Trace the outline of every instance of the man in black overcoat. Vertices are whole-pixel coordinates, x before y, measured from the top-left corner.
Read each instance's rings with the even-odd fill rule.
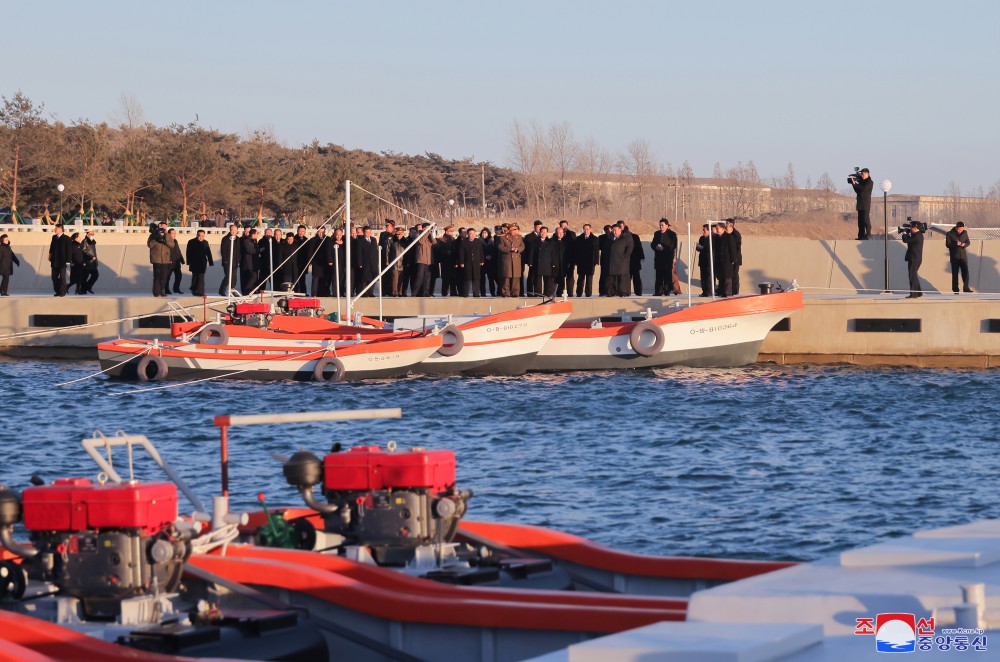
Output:
[[[196,236],[187,243],[185,254],[188,267],[192,275],[191,286],[191,293],[196,296],[205,296],[205,275],[208,266],[214,265],[210,245],[206,238],[205,231],[199,229]]]
[[[735,219],[731,218],[726,221],[726,237],[728,241],[729,258],[731,267],[732,277],[732,293],[734,296],[739,294],[740,288],[739,271],[743,261],[742,250],[742,237],[739,231],[735,229]]]
[[[459,241],[457,261],[462,280],[460,290],[460,296],[468,297],[471,291],[473,297],[480,297],[480,283],[482,271],[485,261],[484,246],[482,241],[476,236],[475,228],[468,228],[466,236]]]
[[[970,245],[969,235],[965,228],[965,223],[960,221],[947,233],[945,242],[948,249],[952,274],[952,291],[957,294],[959,292],[958,285],[959,274],[961,274],[964,292],[969,293],[973,291],[969,285],[969,268],[966,248]]]
[[[598,237],[594,235],[590,224],[584,224],[583,233],[577,237],[573,244],[574,254],[573,259],[577,274],[576,297],[586,296],[592,296],[592,284],[595,268],[599,262],[600,249]]]
[[[869,215],[871,207],[871,200],[874,183],[870,176],[869,168],[864,168],[860,171],[859,176],[851,176],[850,181],[856,194],[856,209],[858,213],[858,240],[870,239],[871,227]]]
[[[712,236],[713,266],[716,283],[716,295],[722,297],[732,296],[732,266],[729,249],[729,242],[726,237],[724,224],[714,225],[714,230]]]
[[[379,271],[378,246],[376,239],[372,237],[372,230],[370,226],[364,226],[362,234],[357,240],[357,255],[352,255],[352,259],[357,266],[358,280],[357,288],[359,292],[375,279]],[[375,296],[373,286],[364,293],[365,298]]]
[[[918,298],[922,296],[921,286],[919,281],[918,272],[922,262],[922,257],[924,237],[920,226],[913,224],[907,232],[903,232],[901,237],[903,241],[907,246],[905,257],[908,267],[908,272],[910,293],[907,298]]]
[[[673,262],[677,246],[677,235],[670,229],[668,219],[662,218],[659,223],[659,229],[654,234],[650,245],[653,251],[655,276],[654,289],[654,296],[664,296],[673,294],[672,285]]]
[[[708,297],[712,296],[713,286],[712,280],[710,246],[711,238],[709,224],[703,225],[703,234],[699,239],[696,248],[698,255],[698,262],[702,292],[699,297]]]
[[[65,296],[68,288],[66,280],[66,266],[70,262],[71,240],[64,234],[62,225],[58,224],[54,227],[49,249],[48,256],[51,269],[51,275],[54,291],[54,296]]]
[[[629,291],[629,279],[631,268],[631,257],[634,246],[634,242],[630,234],[625,234],[623,224],[611,226],[612,238],[609,243],[609,273],[606,286],[607,290],[607,296],[627,296]]]
[[[241,245],[237,233],[238,227],[234,224],[229,225],[229,233],[222,240],[220,246],[220,260],[223,270],[223,280],[218,291],[220,296],[228,296],[231,287],[230,282],[231,275],[235,276],[241,261]]]

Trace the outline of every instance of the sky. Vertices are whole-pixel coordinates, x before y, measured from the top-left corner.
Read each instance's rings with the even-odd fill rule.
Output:
[[[592,137],[610,153],[623,153],[631,140],[645,139],[659,163],[677,166],[688,160],[698,178],[753,160],[763,179],[783,176],[791,162],[800,187],[826,173],[842,188],[854,166],[869,167],[875,181],[892,180],[892,193],[943,195],[954,181],[965,194],[1000,183],[1000,3],[995,0],[892,0],[841,2],[633,1],[375,2],[243,1],[77,2],[45,0],[7,4],[4,24],[19,27],[20,47],[4,49],[0,94],[8,98],[20,90],[59,120],[113,121],[121,116],[122,94],[138,100],[148,121],[161,126],[196,121],[204,127],[242,134],[265,127],[290,147],[317,141],[378,152],[425,153],[509,165],[511,123],[569,123],[577,141]]]

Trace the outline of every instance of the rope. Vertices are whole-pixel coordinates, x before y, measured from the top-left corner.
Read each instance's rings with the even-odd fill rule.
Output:
[[[249,368],[242,370],[238,370],[228,373],[201,378],[199,379],[133,390],[113,392],[108,395],[112,396],[127,395],[180,387],[229,377],[249,372],[253,368]],[[293,360],[303,358],[321,351],[320,359],[329,351],[329,347],[321,349],[314,349],[296,354],[264,359],[268,361],[287,360]],[[246,361],[239,361],[222,366],[223,369],[250,363],[254,363],[258,360],[248,360]],[[129,357],[130,360],[135,357]]]
[[[171,309],[167,309],[149,313],[91,323],[53,328],[44,330],[20,332],[8,335],[0,336],[0,340],[20,338],[59,333],[70,330],[76,330],[102,326],[109,324],[114,324],[163,315],[165,313],[170,313]],[[196,309],[202,307],[205,303],[200,303],[185,307],[180,307],[179,310],[185,311],[191,309]],[[215,297],[220,301],[226,299],[223,297]]]
[[[142,356],[147,354],[154,348],[151,346],[138,355],[130,356],[124,360],[107,369],[73,380],[61,383],[55,385],[56,387],[74,384],[100,375],[110,371],[132,360],[137,356]]]
[[[352,181],[351,183],[351,187],[366,193],[374,197],[385,204],[404,212],[404,214],[412,216],[423,222],[432,223],[432,221],[406,209],[364,188]]]

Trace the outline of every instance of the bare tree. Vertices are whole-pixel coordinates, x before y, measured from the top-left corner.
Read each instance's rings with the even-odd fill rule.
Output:
[[[554,123],[549,127],[547,148],[550,156],[551,164],[558,179],[558,192],[560,196],[560,215],[565,216],[567,208],[568,187],[566,181],[567,175],[575,166],[578,156],[579,148],[574,139],[572,128],[568,122],[564,121],[560,123]]]
[[[157,187],[158,151],[157,133],[155,127],[146,123],[142,108],[134,96],[123,94],[121,98],[121,110],[114,120],[118,123],[118,130],[111,139],[111,160],[117,188],[120,196],[119,201],[127,220],[139,222],[139,203],[141,195]]]
[[[509,156],[513,169],[521,175],[525,188],[526,198],[529,202],[533,201],[537,215],[543,215],[546,204],[545,174],[549,171],[549,155],[544,135],[538,123],[533,121],[529,128],[524,126],[517,120],[513,121],[510,131]]]
[[[85,120],[80,120],[63,130],[62,149],[60,153],[60,171],[70,198],[78,199],[78,213],[82,218],[86,212],[86,203],[89,199],[91,211],[93,211],[95,199],[105,199],[110,189],[109,155],[110,151],[109,129],[106,124],[93,125]]]
[[[20,190],[52,174],[46,172],[42,166],[51,145],[46,139],[50,137],[50,132],[46,131],[47,126],[42,117],[43,104],[35,105],[22,91],[18,91],[9,99],[4,95],[0,109],[0,152],[3,156],[3,160],[0,164],[0,189],[10,201],[10,206],[13,212],[17,212]]]
[[[657,170],[656,160],[651,151],[649,144],[645,139],[638,138],[630,142],[621,158],[622,170],[631,179],[638,206],[637,220],[642,220],[644,211],[644,197],[651,181]]]

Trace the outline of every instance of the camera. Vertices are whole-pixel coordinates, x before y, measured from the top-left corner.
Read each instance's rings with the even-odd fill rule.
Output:
[[[898,227],[897,230],[900,234],[916,231],[922,232],[926,232],[928,228],[927,222],[913,221],[911,217],[907,217],[907,222]]]
[[[847,177],[847,183],[851,184],[855,184],[861,180],[860,167],[855,167],[853,173]]]

